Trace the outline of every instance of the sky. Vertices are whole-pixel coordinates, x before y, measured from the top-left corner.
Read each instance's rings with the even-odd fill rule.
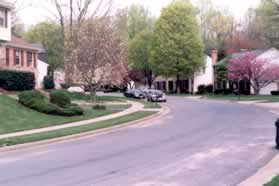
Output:
[[[23,1],[27,1],[29,6],[20,12],[20,17],[22,22],[27,25],[30,26],[47,19],[53,19],[52,11],[53,13],[52,7],[50,7],[48,2],[51,0],[20,0]],[[235,16],[239,18],[243,16],[247,10],[248,9],[252,7],[256,7],[260,0],[212,0],[212,1],[216,6],[225,8],[231,11]],[[149,9],[154,15],[159,16],[160,14],[161,9],[169,4],[172,0],[115,0],[115,6],[117,7],[121,7],[128,6],[132,4],[139,4],[143,5]],[[198,0],[192,0],[193,4],[194,3]]]

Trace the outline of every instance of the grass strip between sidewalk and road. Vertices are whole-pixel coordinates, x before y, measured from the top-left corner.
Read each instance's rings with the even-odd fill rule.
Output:
[[[130,98],[123,98],[124,100],[128,100],[140,103],[144,105],[144,109],[159,109],[163,107],[158,103],[156,102],[150,102],[145,100]]]
[[[270,183],[263,185],[266,186],[279,186],[279,176],[275,177]]]
[[[99,122],[94,123],[77,127],[73,127],[65,129],[62,129],[54,131],[35,134],[23,136],[4,139],[0,140],[0,147],[16,145],[27,143],[35,142],[56,138],[63,137],[76,134],[93,131],[95,130],[102,129],[106,128],[123,124],[134,121],[139,120],[157,113],[158,112],[146,111],[140,111],[128,115],[119,117],[117,118]]]

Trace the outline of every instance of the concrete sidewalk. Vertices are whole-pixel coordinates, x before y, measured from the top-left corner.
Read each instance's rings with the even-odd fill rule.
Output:
[[[249,178],[240,184],[238,185],[241,186],[263,186],[263,185],[268,183],[269,182],[275,177],[279,175],[279,156],[278,154],[275,158],[264,167],[258,171],[255,175]]]
[[[103,121],[112,119],[127,115],[129,114],[143,110],[144,110],[144,105],[140,103],[132,101],[127,101],[128,104],[132,105],[130,108],[118,113],[113,114],[105,116],[87,120],[76,122],[66,124],[62,125],[55,126],[37,129],[13,133],[0,135],[0,139],[4,139],[9,138],[22,136],[40,133],[53,131],[63,129],[74,127],[76,127],[90,124]]]

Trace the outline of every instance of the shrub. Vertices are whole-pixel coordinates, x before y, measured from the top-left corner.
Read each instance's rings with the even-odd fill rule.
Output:
[[[36,91],[26,91],[19,94],[19,102],[24,105],[26,106],[30,106],[34,104],[36,102],[41,102],[41,103],[45,102],[45,98],[40,92]]]
[[[55,85],[54,81],[53,76],[45,76],[44,79],[43,83],[44,85],[44,89],[48,90],[55,89]]]
[[[67,108],[70,104],[71,106],[71,100],[69,96],[64,92],[66,91],[60,90],[55,90],[50,93],[50,102],[59,106],[63,108]]]
[[[24,92],[19,95],[19,102],[25,106],[29,108],[37,111],[42,113],[54,115],[65,116],[76,116],[81,115],[85,112],[78,106],[69,104],[67,108],[63,108],[58,106],[58,105],[51,103],[48,102],[47,98],[43,96],[40,92],[36,91],[27,91],[29,92]]]
[[[215,89],[214,92],[214,94],[218,95],[223,94],[224,94],[224,89]]]
[[[62,89],[66,89],[66,90],[71,87],[71,84],[67,83],[61,83],[60,85]]]
[[[228,95],[233,94],[233,90],[231,89],[215,89],[214,92],[214,94],[218,95],[223,94],[224,95]]]
[[[278,96],[279,95],[279,91],[271,91],[271,95],[276,96]]]
[[[233,90],[231,89],[224,89],[224,95],[229,95],[233,94]]]
[[[60,115],[65,116],[72,116],[79,115],[83,115],[84,113],[83,109],[78,106],[74,105],[71,106],[63,110],[64,111],[60,113]]]
[[[107,109],[105,105],[94,105],[93,108],[95,110],[106,110]]]
[[[204,85],[200,85],[198,86],[198,90],[197,94],[204,95],[202,94],[206,94],[206,86]]]
[[[214,89],[213,85],[207,85],[205,88],[207,93],[212,94]]]
[[[7,70],[0,70],[0,87],[10,91],[21,91],[30,90],[34,89],[35,85],[35,77],[34,73],[30,72],[26,72]]]

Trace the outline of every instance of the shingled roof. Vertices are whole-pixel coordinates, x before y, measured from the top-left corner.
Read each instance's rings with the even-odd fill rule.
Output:
[[[17,36],[12,36],[11,39],[11,41],[6,42],[2,43],[3,46],[12,47],[25,49],[39,51],[39,48],[34,46],[33,44],[28,42],[21,38],[15,37]]]
[[[2,0],[0,0],[0,7],[3,7],[9,9],[13,9],[14,8],[13,4]]]

